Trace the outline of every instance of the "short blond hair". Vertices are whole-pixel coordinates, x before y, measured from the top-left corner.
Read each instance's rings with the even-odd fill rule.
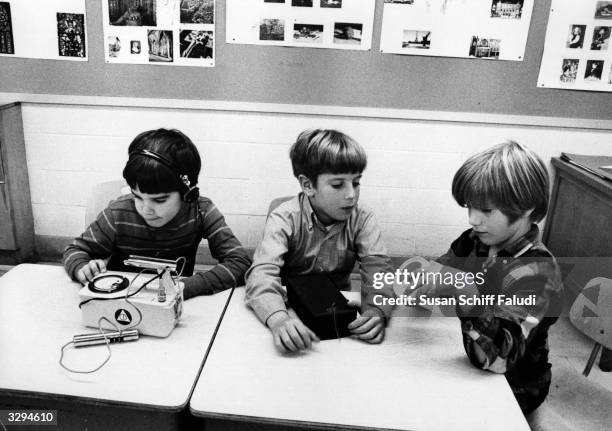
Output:
[[[549,178],[545,165],[538,155],[524,146],[514,141],[509,141],[494,146],[470,157],[459,169],[454,176],[452,186],[452,195],[459,205],[480,208],[495,207],[508,217],[511,223],[515,221],[526,211],[533,209],[530,219],[536,222],[540,221],[547,214],[549,199]]]

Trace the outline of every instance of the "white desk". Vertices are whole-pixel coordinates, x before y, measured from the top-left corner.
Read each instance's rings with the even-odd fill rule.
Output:
[[[382,345],[371,345],[348,338],[319,342],[313,351],[297,355],[281,355],[275,351],[270,333],[244,304],[244,289],[238,289],[234,294],[190,402],[190,410],[194,415],[206,418],[256,422],[271,424],[356,429],[362,428],[428,430],[466,429],[471,430],[529,430],[528,426],[504,377],[476,369],[468,361],[463,349],[458,319],[449,317],[427,318],[394,318]]]
[[[112,357],[102,369],[92,374],[73,374],[59,366],[60,348],[76,334],[97,332],[95,328],[82,327],[79,307],[78,284],[71,282],[62,267],[24,264],[16,267],[0,278],[0,394],[5,401],[17,397],[40,400],[38,405],[52,409],[53,402],[77,403],[97,407],[126,407],[140,412],[140,419],[135,415],[135,424],[143,424],[143,411],[153,412],[149,418],[160,426],[160,418],[153,413],[179,413],[186,406],[219,317],[229,295],[229,291],[212,296],[194,298],[185,302],[181,322],[167,338],[142,337],[137,341],[111,345]],[[65,363],[76,369],[92,369],[106,357],[106,346],[79,348],[67,347],[65,354]],[[100,429],[111,429],[110,418],[99,417],[107,424]],[[83,424],[73,423],[74,428],[83,428]],[[91,421],[86,425],[92,429]]]

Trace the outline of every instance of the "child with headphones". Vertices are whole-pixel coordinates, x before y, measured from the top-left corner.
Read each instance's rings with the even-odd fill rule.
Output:
[[[215,293],[228,288],[243,284],[245,271],[249,268],[251,261],[246,251],[226,224],[223,216],[210,199],[200,196],[196,186],[201,167],[201,160],[197,149],[188,137],[177,130],[158,129],[140,133],[129,146],[129,158],[123,171],[123,176],[132,190],[131,194],[122,196],[110,203],[80,237],[76,238],[66,249],[63,256],[63,263],[66,270],[73,279],[85,284],[105,270],[134,271],[122,263],[130,255],[135,255],[174,260],[183,257],[185,261],[180,274],[187,277],[182,279],[184,298]],[[206,239],[212,255],[219,263],[209,271],[193,274],[197,249],[201,239]]]

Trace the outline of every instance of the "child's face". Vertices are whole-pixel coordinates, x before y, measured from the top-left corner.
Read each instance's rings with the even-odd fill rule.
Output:
[[[135,197],[135,206],[138,213],[145,221],[147,225],[158,228],[164,226],[176,216],[180,209],[182,204],[182,200],[179,191],[154,194],[141,193],[137,188],[131,190]]]
[[[530,212],[528,212],[514,222],[510,224],[508,217],[495,207],[485,208],[478,208],[468,207],[469,222],[481,242],[491,247],[502,249],[506,246],[511,244],[523,236],[529,231],[531,224],[529,217]]]
[[[317,216],[322,223],[328,225],[337,222],[347,220],[358,203],[360,187],[361,173],[349,174],[331,174],[327,173],[318,176],[316,187],[303,187]]]

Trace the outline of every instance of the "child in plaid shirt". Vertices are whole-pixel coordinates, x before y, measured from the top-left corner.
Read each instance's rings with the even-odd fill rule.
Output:
[[[419,288],[418,294],[472,298],[471,303],[457,301],[456,311],[461,321],[464,347],[471,363],[478,368],[504,374],[522,410],[526,414],[536,409],[544,400],[548,393],[551,380],[551,365],[548,361],[548,329],[557,320],[561,307],[561,274],[555,259],[540,240],[537,223],[546,215],[549,197],[549,180],[545,166],[536,154],[516,142],[508,142],[493,147],[469,158],[454,175],[452,193],[458,204],[468,209],[470,229],[461,234],[451,245],[449,251],[429,266],[426,271],[446,274],[460,271],[482,275],[484,282],[470,284],[463,288],[426,285]],[[473,301],[492,296],[493,303]]]

